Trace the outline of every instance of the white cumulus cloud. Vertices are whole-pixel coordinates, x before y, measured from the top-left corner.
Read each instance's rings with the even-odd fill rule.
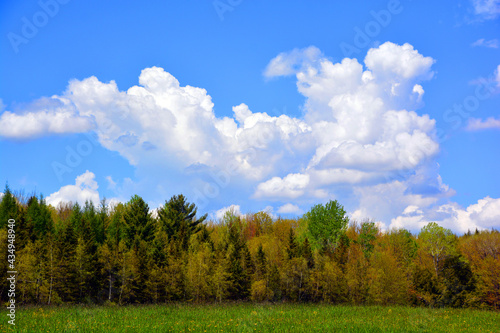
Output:
[[[238,205],[234,205],[234,204],[227,207],[225,207],[220,209],[215,212],[215,218],[218,220],[224,219],[223,218],[228,211],[236,216],[244,216],[241,212],[241,207]]]
[[[281,198],[296,198],[304,194],[305,189],[309,183],[310,179],[310,175],[298,174],[290,174],[283,178],[278,177],[274,177],[271,179],[258,185],[255,195],[255,197],[260,198],[267,197],[272,199]]]
[[[387,76],[389,74],[393,74],[396,78],[398,77],[408,79],[422,77],[427,79],[433,76],[433,73],[430,69],[435,60],[430,57],[425,57],[415,50],[413,46],[407,43],[402,46],[389,42],[383,44],[379,47],[370,49],[367,54],[364,61],[367,66],[376,76],[379,75]]]
[[[291,203],[286,203],[288,204],[283,205],[278,208],[277,213],[288,214],[302,214],[303,212],[298,206]]]
[[[91,131],[95,125],[91,117],[79,115],[77,111],[69,101],[58,97],[50,99],[41,99],[31,107],[35,107],[37,111],[29,111],[21,113],[16,113],[9,111],[4,111],[0,116],[0,136],[13,139],[25,139],[53,134],[79,133]]]
[[[61,202],[71,202],[75,203],[77,202],[82,206],[87,200],[92,201],[94,205],[98,205],[100,200],[99,201],[98,185],[95,179],[95,174],[87,170],[86,172],[81,175],[77,176],[74,185],[67,185],[62,187],[57,191],[53,193],[46,198],[46,202],[56,208]]]
[[[233,107],[231,117],[216,117],[211,97],[205,89],[182,84],[172,75],[158,66],[144,69],[139,76],[139,84],[121,92],[114,81],[102,82],[95,77],[71,81],[63,94],[50,97],[45,103],[41,99],[36,105],[15,114],[17,123],[34,118],[39,129],[25,132],[24,137],[29,138],[64,130],[71,132],[94,131],[102,147],[119,153],[137,168],[139,174],[151,180],[141,182],[161,194],[173,184],[183,193],[187,185],[206,193],[205,202],[224,194],[227,202],[233,195],[233,183],[243,183],[248,195],[255,199],[282,202],[278,212],[297,211],[300,204],[320,199],[346,198],[357,217],[373,218],[388,223],[396,216],[412,217],[452,195],[453,191],[442,183],[434,158],[440,150],[435,135],[435,120],[418,112],[424,93],[425,80],[432,79],[434,59],[421,54],[412,45],[387,42],[368,51],[363,63],[347,58],[334,63],[314,47],[283,52],[271,60],[264,74],[268,77],[295,75],[298,92],[305,97],[304,117],[276,116],[253,110],[245,103]],[[74,201],[90,195],[98,199],[97,190],[87,174],[86,179],[64,187],[49,197],[53,202],[67,198]],[[107,177],[108,187],[119,192],[118,180]],[[3,112],[0,121],[9,121],[12,113]],[[57,125],[50,125],[55,117],[65,119]],[[197,179],[198,188],[185,178]],[[175,183],[177,178],[184,180],[182,185]],[[4,132],[0,132],[2,137],[13,137]],[[226,207],[215,214],[223,214]],[[158,174],[149,170],[162,170]]]

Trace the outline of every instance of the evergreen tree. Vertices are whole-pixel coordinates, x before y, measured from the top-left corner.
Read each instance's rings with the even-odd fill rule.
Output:
[[[301,255],[305,260],[306,258],[307,266],[310,270],[311,269],[314,267],[314,257],[313,255],[311,246],[307,237],[306,237],[303,244],[302,243],[301,251]]]
[[[84,235],[84,222],[83,213],[81,208],[77,201],[73,206],[72,209],[69,219],[71,226],[72,230],[75,234],[76,239],[80,238],[79,237]]]
[[[369,258],[374,248],[374,241],[376,240],[376,236],[378,232],[378,228],[376,226],[374,222],[363,222],[361,225],[361,230],[358,239],[358,241],[362,248],[362,250],[366,258]]]
[[[337,246],[333,252],[333,259],[338,265],[342,270],[344,272],[345,272],[345,268],[348,261],[349,252],[350,240],[348,236],[344,233],[342,233],[339,238],[339,241]]]
[[[206,220],[207,214],[204,215],[196,219],[197,209],[194,203],[188,203],[185,197],[182,194],[178,196],[174,195],[170,200],[165,202],[165,205],[158,210],[158,215],[161,228],[167,233],[169,240],[178,242],[183,250],[187,250],[188,246],[188,242],[192,234],[199,232],[203,227],[202,223]]]
[[[95,240],[97,244],[103,244],[105,239],[105,234],[106,228],[108,224],[109,219],[108,214],[108,209],[105,197],[101,202],[100,205],[98,213],[95,221],[96,223],[94,227],[95,233]]]
[[[124,217],[125,206],[120,202],[113,210],[110,214],[110,221],[108,226],[106,229],[106,233],[105,237],[110,243],[114,248],[118,248],[120,241],[124,238],[125,234],[125,228]]]
[[[244,258],[243,255],[245,244],[238,229],[239,221],[239,217],[233,220],[230,220],[227,226],[228,230],[228,239],[226,255],[229,265],[229,281],[232,283],[229,291],[229,297],[232,299],[246,299],[250,294],[251,278],[245,270],[242,262]]]
[[[27,229],[30,239],[33,241],[40,239],[44,239],[48,234],[53,232],[53,222],[51,214],[49,209],[45,202],[44,198],[41,196],[39,200],[36,196],[32,196],[28,201],[27,209],[26,214],[26,221]]]
[[[287,254],[287,259],[291,260],[292,259],[298,257],[299,255],[300,250],[295,237],[295,232],[294,234],[293,228],[290,228],[289,235],[288,235]]]
[[[273,300],[277,301],[282,299],[282,295],[281,280],[281,276],[277,266],[275,264],[271,264],[269,270],[269,288],[271,291],[273,296]]]
[[[141,197],[134,195],[128,203],[127,203],[124,214],[124,238],[127,246],[129,247],[133,246],[137,247],[140,241],[150,242],[154,236],[155,228],[154,221],[150,215],[148,206]]]
[[[258,248],[257,255],[256,255],[255,276],[255,280],[267,279],[267,259],[264,251],[263,250],[262,244],[260,244]]]
[[[6,227],[9,219],[14,219],[18,223],[20,212],[20,208],[19,208],[15,198],[10,189],[7,184],[4,191],[4,194],[1,199],[0,204],[0,230]]]
[[[465,261],[463,257],[458,255],[446,258],[443,264],[443,275],[444,290],[439,301],[442,306],[448,306],[457,308],[461,308],[468,305],[469,301],[473,300],[473,294],[476,290],[476,280],[468,262]]]
[[[54,274],[54,289],[57,293],[62,301],[72,303],[79,301],[79,293],[78,274],[76,262],[76,250],[78,241],[74,227],[70,220],[65,222],[64,222],[56,236],[54,250],[54,255],[56,266]]]
[[[100,282],[102,281],[101,274],[101,267],[98,259],[97,248],[93,237],[83,238],[83,237],[78,238],[75,256],[75,263],[77,267],[79,290],[80,292],[79,297],[81,301],[85,300],[87,302],[97,299],[100,291]]]

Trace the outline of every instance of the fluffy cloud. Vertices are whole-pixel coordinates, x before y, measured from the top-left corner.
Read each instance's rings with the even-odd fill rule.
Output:
[[[277,213],[288,214],[302,214],[303,212],[298,206],[291,203],[286,203],[288,204],[283,205],[278,208]]]
[[[484,120],[476,118],[470,118],[467,125],[466,130],[471,131],[477,131],[489,129],[500,129],[500,119],[496,119],[492,117],[491,117]]]
[[[497,18],[500,14],[500,0],[472,0],[472,2],[474,9],[474,13],[480,17],[484,19],[493,19]]]
[[[286,76],[296,74],[299,70],[316,62],[322,57],[321,51],[317,48],[312,46],[302,49],[295,49],[290,52],[285,52],[281,53],[270,61],[264,72],[264,75],[269,78],[279,76]]]
[[[93,129],[101,145],[112,151],[117,151],[133,165],[137,166],[169,164],[180,169],[195,165],[205,165],[211,168],[222,169],[231,164],[239,174],[251,179],[259,179],[270,174],[278,167],[295,157],[303,141],[299,138],[311,129],[303,120],[286,116],[272,117],[265,113],[254,113],[244,104],[234,107],[234,118],[217,118],[213,111],[213,104],[205,89],[180,85],[176,78],[157,66],[143,70],[139,78],[140,86],[134,86],[125,91],[120,91],[114,81],[104,83],[93,77],[81,81],[75,80],[71,81],[65,93],[45,100],[58,107],[48,111],[44,108],[19,114],[4,112],[1,119],[4,128],[0,134],[5,137],[33,137],[55,133],[84,132]]]
[[[464,209],[455,203],[434,206],[423,210],[416,206],[408,206],[405,210],[402,215],[392,219],[389,228],[405,228],[417,231],[430,222],[434,221],[445,227],[453,230],[457,232],[464,233],[470,230],[480,229],[489,229],[498,225],[500,218],[500,199],[486,197],[471,205]]]
[[[486,39],[482,38],[478,40],[471,44],[471,46],[475,47],[480,46],[490,48],[499,48],[500,44],[498,40],[496,39],[488,40],[484,40]]]
[[[234,204],[227,207],[222,208],[216,211],[214,215],[214,216],[216,220],[220,220],[223,219],[223,218],[228,211],[236,216],[244,216],[241,212],[241,207],[238,205],[234,205]]]
[[[114,81],[104,83],[94,77],[71,81],[65,93],[47,99],[57,107],[32,108],[16,115],[16,121],[27,121],[32,117],[38,117],[37,123],[51,123],[53,113],[65,119],[64,129],[75,132],[93,130],[103,147],[121,154],[145,177],[154,177],[148,188],[163,194],[167,188],[185,193],[187,187],[201,190],[210,185],[212,191],[205,193],[205,201],[224,196],[225,206],[234,196],[233,183],[243,184],[237,188],[256,199],[282,202],[277,212],[299,212],[298,205],[336,198],[346,199],[355,217],[366,217],[389,223],[395,216],[413,216],[453,194],[453,190],[442,184],[434,158],[440,149],[435,136],[435,121],[428,116],[417,112],[424,94],[424,82],[432,78],[434,59],[420,54],[411,44],[398,45],[388,42],[368,51],[363,63],[347,58],[335,64],[314,47],[282,53],[270,62],[265,71],[267,77],[295,75],[298,91],[305,97],[304,116],[299,118],[284,115],[273,117],[264,112],[254,112],[244,103],[233,107],[232,117],[216,117],[211,97],[205,89],[180,84],[176,78],[160,67],[144,68],[139,77],[139,84],[121,92]],[[97,188],[88,180],[67,186],[50,196],[51,200],[79,200],[91,194],[98,199]],[[24,137],[55,133],[55,129],[46,126]],[[109,189],[118,189],[117,180],[108,177]],[[183,178],[183,184],[172,186],[176,178]],[[217,210],[216,218],[232,206]],[[12,113],[3,113],[1,119],[11,117]],[[155,166],[162,176],[151,171]],[[233,206],[240,215],[240,206]],[[197,182],[186,181],[190,177]]]
[[[94,123],[91,117],[85,116],[80,116],[75,108],[71,105],[69,105],[69,101],[61,99],[57,97],[50,99],[43,98],[29,107],[37,109],[33,112],[26,112],[19,114],[8,111],[3,112],[0,118],[0,136],[16,139],[24,139],[43,136],[49,134],[56,134],[77,133],[86,132],[94,128]]]
[[[419,115],[414,111],[406,109],[418,104],[424,93],[423,87],[418,83],[433,77],[431,67],[434,62],[432,58],[423,56],[409,44],[399,45],[388,42],[377,48],[369,50],[365,60],[366,69],[355,59],[345,59],[338,63],[333,63],[325,58],[318,59],[315,63],[307,62],[296,70],[298,91],[306,97],[304,121],[311,127],[307,142],[312,142],[311,148],[314,152],[305,169],[280,177],[273,177],[258,185],[255,194],[256,198],[273,198],[294,199],[302,196],[323,198],[334,195],[332,186],[340,184],[365,185],[370,183],[385,182],[408,170],[414,170],[421,167],[439,151],[439,146],[433,136],[435,122],[426,115]],[[293,59],[308,57],[298,55],[295,49],[289,55]],[[288,59],[288,54],[281,54],[279,60]],[[275,65],[276,57],[269,65]]]
[[[98,191],[99,186],[95,178],[95,173],[86,170],[86,172],[76,177],[74,185],[67,185],[62,187],[57,191],[46,197],[46,202],[56,208],[61,202],[66,203],[72,202],[73,203],[79,203],[82,207],[86,201],[91,201],[97,207],[100,203],[100,195]],[[112,207],[127,200],[121,200],[117,198],[112,198],[110,199],[106,199],[107,206]]]
[[[100,200],[99,201],[98,185],[95,179],[95,174],[87,170],[84,174],[78,176],[75,181],[75,185],[70,185],[64,186],[58,191],[49,195],[46,199],[47,203],[52,205],[52,206],[56,207],[62,202],[71,202],[75,203],[77,202],[82,206],[87,200],[92,201],[94,205],[98,205]]]
[[[442,182],[440,177],[435,175],[435,170],[427,170],[419,169],[416,173],[404,180],[396,180],[369,186],[355,186],[354,191],[355,197],[359,203],[359,208],[350,215],[357,220],[363,220],[369,218],[384,222],[384,226],[387,227],[392,218],[399,215],[416,212],[420,209],[429,207],[436,204],[444,199],[451,197],[455,192]],[[414,226],[408,225],[410,229]]]
[[[366,65],[374,74],[376,76],[380,75],[384,77],[388,75],[397,78],[409,79],[418,78],[430,79],[433,75],[433,72],[429,70],[435,61],[430,57],[424,57],[408,43],[401,46],[393,43],[388,42],[383,44],[379,47],[370,49],[364,61]]]
[[[272,199],[287,198],[296,198],[300,196],[304,195],[305,188],[309,185],[310,177],[309,175],[299,174],[290,174],[283,178],[278,177],[274,177],[271,179],[258,185],[255,195],[256,198],[268,197]]]

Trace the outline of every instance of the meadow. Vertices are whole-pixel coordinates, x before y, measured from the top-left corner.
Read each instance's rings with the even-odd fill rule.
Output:
[[[417,307],[389,306],[335,306],[323,304],[262,304],[238,303],[236,304],[208,305],[176,304],[164,305],[118,306],[91,306],[29,307],[18,309],[16,316],[16,326],[8,325],[5,311],[1,312],[0,332],[6,332],[340,332],[500,332],[500,312],[468,309],[449,309],[445,308],[435,309]]]

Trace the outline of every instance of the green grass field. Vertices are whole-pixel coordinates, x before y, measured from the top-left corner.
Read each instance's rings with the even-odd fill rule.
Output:
[[[315,332],[492,332],[500,332],[500,313],[489,311],[450,309],[431,309],[423,308],[367,306],[361,307],[348,306],[278,304],[270,305],[239,304],[227,305],[171,305],[87,307],[82,306],[48,307],[32,307],[16,310],[16,327],[7,324],[8,318],[4,309],[1,313],[0,332]]]

